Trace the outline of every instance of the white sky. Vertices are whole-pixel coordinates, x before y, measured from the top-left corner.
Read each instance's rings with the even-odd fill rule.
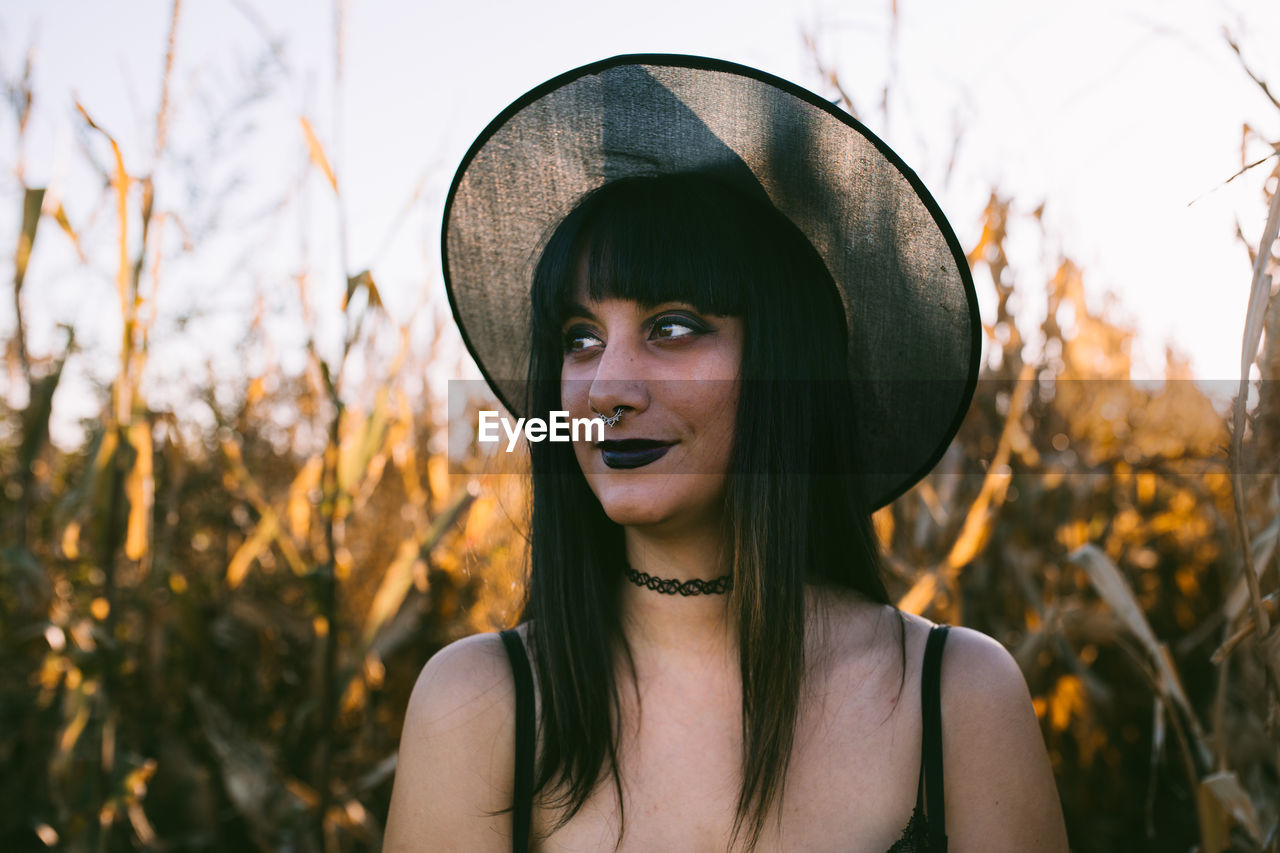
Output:
[[[1135,378],[1162,376],[1166,341],[1190,357],[1197,376],[1222,381],[1236,376],[1250,273],[1247,254],[1234,236],[1236,218],[1255,242],[1265,217],[1260,188],[1271,163],[1219,188],[1240,165],[1242,125],[1247,121],[1269,139],[1280,140],[1280,113],[1244,75],[1221,34],[1225,24],[1237,34],[1254,68],[1280,90],[1280,3],[1206,0],[1041,2],[901,0],[892,51],[890,2],[647,0],[643,2],[405,2],[350,0],[346,7],[344,120],[338,129],[333,112],[334,24],[331,3],[187,0],[178,36],[175,136],[201,124],[199,90],[232,98],[244,69],[263,52],[265,32],[243,10],[252,5],[268,32],[283,40],[289,75],[258,120],[251,152],[262,188],[284,186],[299,157],[298,114],[308,112],[337,162],[347,206],[350,271],[370,266],[393,313],[406,317],[422,299],[443,300],[435,251],[444,190],[467,146],[495,114],[528,89],[561,71],[620,52],[681,52],[715,56],[752,65],[827,94],[801,39],[802,30],[815,31],[824,61],[838,71],[863,120],[914,167],[939,201],[966,248],[974,243],[989,190],[1010,194],[1023,213],[1045,203],[1048,258],[1027,223],[1016,228],[1012,246],[1023,297],[1024,333],[1033,333],[1043,304],[1043,276],[1064,252],[1080,263],[1094,305],[1113,290],[1120,313],[1140,330]],[[115,4],[62,0],[10,0],[0,12],[0,70],[12,79],[29,44],[36,44],[36,106],[26,158],[29,183],[38,185],[67,172],[76,152],[71,92],[125,143],[125,157],[139,173],[147,167],[170,3],[157,0]],[[34,352],[48,351],[56,322],[75,322],[88,342],[97,316],[110,350],[115,299],[111,281],[77,272],[65,245],[41,232],[25,295]],[[244,314],[252,300],[230,300],[226,276],[208,262],[171,271],[164,310],[182,314],[188,301]],[[331,204],[318,183],[308,185],[312,260],[336,264]],[[0,195],[0,234],[16,234],[19,204],[10,180]],[[0,120],[0,167],[11,170],[15,157],[13,120]],[[74,164],[63,191],[74,220],[92,211],[73,209],[77,192],[89,205],[97,190],[76,189]],[[401,217],[414,186],[425,173],[428,190],[408,218]],[[991,284],[977,276],[985,321],[993,319]],[[0,331],[12,328],[12,302],[0,299]],[[893,92],[887,116],[878,105],[887,78]],[[202,336],[231,333],[217,323],[198,328]],[[268,235],[262,252],[281,251]]]

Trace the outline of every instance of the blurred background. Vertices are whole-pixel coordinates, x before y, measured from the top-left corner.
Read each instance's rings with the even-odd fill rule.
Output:
[[[448,438],[447,385],[479,377],[453,326],[439,275],[438,234],[447,182],[472,139],[510,101],[558,72],[620,52],[680,52],[717,56],[774,72],[831,98],[890,143],[930,186],[970,256],[985,323],[983,379],[961,433],[934,473],[875,518],[901,608],[990,633],[1014,652],[1034,696],[1075,850],[1276,851],[1280,810],[1280,632],[1276,623],[1280,518],[1280,303],[1270,300],[1280,216],[1280,7],[1260,2],[1030,4],[923,0],[709,2],[405,4],[147,0],[128,4],[15,0],[0,12],[0,255],[13,271],[0,306],[0,849],[373,851],[380,847],[404,706],[422,663],[451,640],[513,623],[523,587],[525,477]]]

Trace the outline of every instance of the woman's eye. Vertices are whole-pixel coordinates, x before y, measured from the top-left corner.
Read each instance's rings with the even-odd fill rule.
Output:
[[[567,331],[563,337],[563,348],[565,353],[579,352],[600,343],[600,339],[593,333],[588,330],[580,328],[575,328]]]
[[[691,319],[683,316],[670,316],[660,318],[654,322],[651,332],[651,338],[667,339],[683,337],[704,332],[705,328]]]

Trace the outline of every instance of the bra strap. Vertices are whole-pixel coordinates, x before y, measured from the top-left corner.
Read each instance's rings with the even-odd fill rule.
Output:
[[[516,739],[513,806],[513,852],[524,853],[528,850],[531,820],[535,729],[535,715],[532,674],[529,662],[520,635],[513,629],[507,629],[500,632],[514,674],[516,697]]]
[[[941,657],[949,626],[935,625],[928,634],[922,672],[922,707],[923,725],[922,748],[922,768],[926,799],[927,821],[932,851],[946,849],[940,694]]]

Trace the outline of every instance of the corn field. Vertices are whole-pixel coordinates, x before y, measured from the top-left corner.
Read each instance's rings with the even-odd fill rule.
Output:
[[[343,177],[331,143],[305,112],[287,118],[296,142],[296,177],[253,229],[246,254],[295,240],[293,271],[261,284],[246,331],[228,345],[243,357],[239,372],[189,370],[182,395],[161,381],[184,327],[166,316],[172,295],[194,286],[184,263],[235,230],[218,213],[212,168],[170,137],[181,4],[173,2],[159,108],[144,139],[123,136],[122,122],[75,102],[78,167],[94,177],[53,187],[28,183],[26,136],[38,63],[5,82],[12,119],[10,193],[20,210],[14,246],[0,400],[0,849],[362,851],[380,847],[404,709],[417,672],[434,651],[463,635],[509,626],[518,614],[524,567],[524,478],[494,472],[477,447],[450,449],[440,378],[458,374],[461,349],[436,282],[414,316],[393,316],[369,268],[349,268]],[[1058,782],[1073,850],[1280,851],[1280,366],[1280,301],[1269,298],[1280,247],[1280,144],[1245,126],[1240,165],[1270,171],[1258,200],[1262,239],[1240,245],[1253,265],[1236,403],[1224,416],[1171,352],[1161,385],[1130,382],[1132,331],[1088,307],[1085,269],[1063,256],[1047,281],[1018,279],[1005,251],[1012,222],[1043,228],[1014,198],[992,192],[968,261],[997,297],[978,394],[956,442],[930,477],[874,517],[902,609],[990,633],[1013,652],[1029,684]],[[31,295],[74,273],[111,290],[111,316],[93,327],[38,328],[24,310]],[[322,207],[332,215],[342,275],[336,280],[311,262],[304,229],[273,225]],[[1030,359],[1010,299],[1040,287],[1049,295],[1040,326],[1045,355]],[[94,401],[75,447],[53,441],[52,425],[72,397]],[[1279,113],[1280,103],[1242,57],[1241,86],[1260,86]],[[92,363],[98,383],[71,385],[75,364]],[[253,109],[251,91],[227,113]]]

